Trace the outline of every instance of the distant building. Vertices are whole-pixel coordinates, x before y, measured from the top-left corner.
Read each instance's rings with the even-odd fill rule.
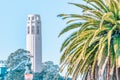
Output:
[[[42,68],[42,46],[41,31],[41,26],[40,15],[34,14],[30,14],[32,15],[28,15],[27,22],[27,26],[26,41],[26,48],[29,52],[30,50],[30,53],[32,57],[31,59],[32,65],[31,67],[33,72],[41,72]]]
[[[7,66],[6,61],[0,60],[0,80],[4,80],[4,78],[7,73]]]

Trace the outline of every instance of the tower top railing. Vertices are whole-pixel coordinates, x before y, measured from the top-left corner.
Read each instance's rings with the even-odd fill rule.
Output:
[[[29,16],[28,14],[27,21],[28,22],[32,22],[30,21],[36,22],[40,22],[40,15],[36,14],[30,14]]]

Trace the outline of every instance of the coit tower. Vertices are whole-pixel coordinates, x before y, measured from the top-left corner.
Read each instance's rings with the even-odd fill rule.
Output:
[[[32,66],[31,67],[32,71],[36,73],[39,72],[37,73],[41,72],[42,68],[42,46],[41,31],[41,26],[40,15],[34,14],[30,14],[32,15],[28,15],[27,22],[27,26],[26,41],[26,48],[30,53],[31,57],[32,55],[31,60]]]

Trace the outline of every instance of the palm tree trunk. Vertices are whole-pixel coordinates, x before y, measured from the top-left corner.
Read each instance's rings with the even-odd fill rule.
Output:
[[[91,74],[91,80],[95,80],[95,74]]]
[[[118,59],[116,59],[116,80],[119,80],[119,75],[118,72],[119,74],[118,69]]]
[[[95,74],[91,74],[91,80],[95,80]]]
[[[117,66],[116,69],[116,79],[119,80],[118,71]]]
[[[98,73],[98,68],[100,67],[96,66],[95,73],[95,80],[98,80],[98,76],[99,78]]]
[[[112,80],[117,80],[116,71],[116,67],[115,65],[114,70],[112,77]]]
[[[95,79],[96,75],[95,72],[96,74],[96,67],[97,63],[95,63],[95,68],[93,73],[91,73],[91,80],[97,80]]]
[[[110,80],[110,59],[109,57],[106,68],[107,72],[106,71],[107,75],[107,79],[105,80]]]
[[[118,75],[119,79],[120,80],[120,66],[118,69],[118,74],[119,76]]]

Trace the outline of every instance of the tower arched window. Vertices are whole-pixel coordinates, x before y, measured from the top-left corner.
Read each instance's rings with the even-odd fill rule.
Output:
[[[32,17],[32,20],[34,20],[34,17]]]
[[[32,26],[31,33],[34,34],[34,26]]]
[[[30,20],[30,17],[28,17],[28,20]]]
[[[27,30],[28,35],[30,32],[30,27],[28,25]]]
[[[39,26],[37,26],[37,31],[36,29],[38,35],[39,33]]]

